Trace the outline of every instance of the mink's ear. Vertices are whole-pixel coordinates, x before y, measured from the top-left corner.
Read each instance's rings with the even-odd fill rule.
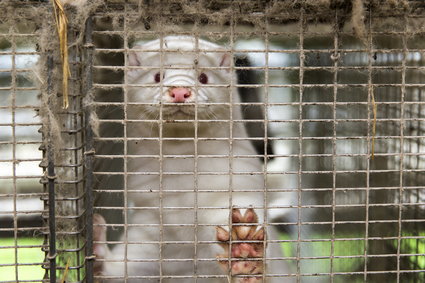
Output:
[[[230,53],[224,53],[221,57],[219,66],[222,67],[227,67],[224,69],[228,72],[230,72],[231,63],[232,57]]]
[[[128,62],[129,66],[140,66],[141,64],[140,59],[138,55],[138,52],[134,51],[135,50],[130,50],[128,53]],[[139,46],[135,46],[136,50],[138,47]]]

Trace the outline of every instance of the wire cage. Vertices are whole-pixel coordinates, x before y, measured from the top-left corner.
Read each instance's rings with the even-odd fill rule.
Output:
[[[43,224],[42,216],[45,211],[42,200],[47,198],[39,181],[43,177],[43,172],[39,166],[43,156],[39,148],[42,143],[42,137],[38,131],[42,124],[40,119],[35,116],[39,106],[38,94],[40,90],[36,83],[31,79],[32,67],[40,53],[34,49],[37,42],[37,35],[27,22],[29,19],[10,18],[10,22],[5,23],[2,16],[0,22],[0,119],[0,244],[0,278],[2,282],[34,281],[43,277],[43,270],[41,266],[44,262],[44,254],[41,250],[46,250],[46,243],[44,237],[48,232]]]
[[[425,181],[424,103],[425,5],[422,1],[393,0],[289,1],[117,1],[63,1],[1,1],[0,32],[0,228],[0,282],[222,282],[251,280],[260,282],[423,282],[425,271],[424,187]],[[250,227],[250,238],[239,236],[244,227]],[[238,272],[240,262],[253,269]],[[248,221],[248,211],[255,211],[258,216]],[[247,255],[239,256],[236,250],[245,248]],[[185,84],[177,83],[179,76],[185,77]],[[64,14],[68,21],[59,21]]]

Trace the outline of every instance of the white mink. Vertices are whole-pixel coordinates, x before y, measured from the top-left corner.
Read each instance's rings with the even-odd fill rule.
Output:
[[[258,158],[252,156],[256,153],[251,143],[245,139],[247,135],[244,124],[234,120],[242,120],[240,105],[236,89],[230,86],[236,83],[236,75],[231,69],[232,58],[229,52],[219,45],[187,36],[169,36],[162,39],[135,46],[129,53],[128,60],[130,68],[127,73],[126,81],[129,85],[127,99],[127,138],[146,138],[127,142],[127,172],[127,197],[129,206],[134,209],[128,215],[128,223],[132,225],[121,239],[129,245],[117,245],[111,251],[104,245],[95,245],[95,253],[106,260],[101,269],[104,276],[160,276],[187,276],[186,280],[165,279],[161,282],[192,282],[191,276],[224,275],[216,261],[216,255],[223,251],[215,242],[215,225],[225,226],[229,224],[229,208],[234,207],[246,208],[253,207],[262,222],[264,214],[264,185],[263,165]],[[289,271],[275,260],[267,263],[273,273],[284,273]],[[281,257],[279,245],[269,245],[266,257]],[[198,282],[227,282],[226,278],[198,278]],[[273,228],[267,227],[267,239],[274,239],[276,233]],[[158,282],[158,279],[143,280],[139,278],[125,282]],[[130,262],[125,266],[121,261],[126,257]],[[160,247],[158,241],[167,242]],[[120,279],[107,282],[124,282]],[[98,239],[105,239],[104,233]],[[275,282],[283,282],[281,277]],[[163,260],[160,268],[159,259]]]

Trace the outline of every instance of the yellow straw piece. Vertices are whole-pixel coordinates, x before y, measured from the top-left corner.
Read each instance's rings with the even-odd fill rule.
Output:
[[[51,0],[54,8],[56,24],[57,29],[59,38],[62,64],[63,82],[63,108],[66,109],[69,107],[68,90],[68,78],[70,75],[69,64],[68,60],[67,37],[67,20],[63,6],[60,0]]]
[[[66,280],[69,269],[70,262],[70,258],[68,258],[67,263],[65,267],[64,273],[62,278],[61,283],[65,283],[65,279]]]

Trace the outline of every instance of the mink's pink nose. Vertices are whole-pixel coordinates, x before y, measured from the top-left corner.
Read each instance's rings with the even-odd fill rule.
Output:
[[[187,88],[181,87],[177,87],[169,90],[169,94],[172,99],[172,102],[177,103],[184,103],[191,95],[191,91]]]

